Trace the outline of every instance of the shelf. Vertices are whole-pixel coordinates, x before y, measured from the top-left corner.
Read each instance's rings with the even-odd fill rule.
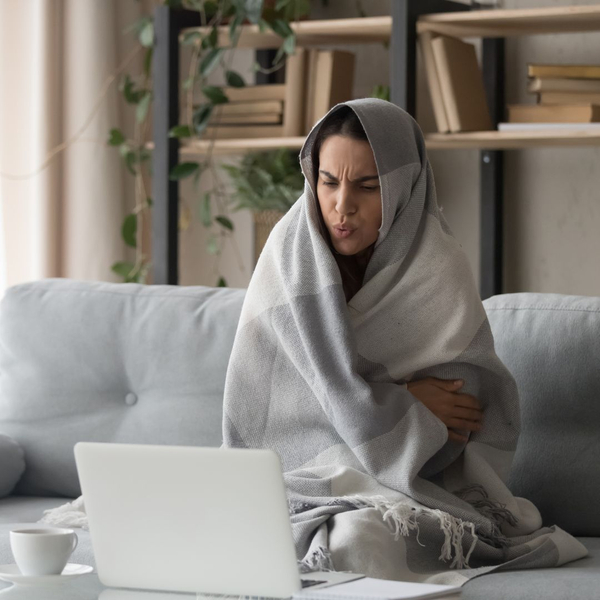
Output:
[[[304,143],[306,137],[300,136],[298,137],[254,138],[240,139],[219,139],[214,142],[213,151],[213,155],[223,155],[236,154],[248,152],[271,150],[281,148],[300,149]],[[180,155],[202,155],[207,153],[212,141],[205,139],[189,142],[182,142],[179,151]],[[149,142],[145,146],[151,150],[154,146],[154,142]]]
[[[392,16],[378,16],[374,17],[339,19],[295,21],[290,23],[290,27],[296,33],[296,46],[372,43],[388,41],[391,35],[392,21]],[[243,25],[236,48],[278,48],[282,42],[282,38],[269,29],[261,34],[258,25]],[[229,35],[229,25],[219,27],[218,47],[228,47],[232,44]],[[206,34],[210,29],[203,27],[183,30],[181,35],[194,31]]]
[[[561,146],[589,146],[600,145],[600,131],[579,130],[575,128],[567,130],[527,131],[511,132],[487,131],[456,133],[425,133],[426,146],[428,150],[445,149],[515,149],[532,147]],[[226,155],[286,148],[293,150],[300,150],[304,143],[306,137],[297,137],[256,138],[240,139],[222,139],[214,141],[213,155]],[[179,152],[184,156],[196,156],[206,154],[210,145],[210,140],[203,139],[190,142],[182,142]],[[153,148],[153,143],[149,142],[146,147]]]
[[[457,37],[498,37],[541,34],[582,32],[600,30],[600,4],[590,6],[578,6],[504,10],[480,10],[469,12],[430,14],[419,17],[417,24],[417,32],[422,33],[426,31]]]
[[[575,128],[569,129],[537,131],[487,131],[456,133],[433,133],[425,134],[426,145],[427,149],[515,149],[533,147],[560,146],[581,146],[600,145],[600,131],[579,130]]]

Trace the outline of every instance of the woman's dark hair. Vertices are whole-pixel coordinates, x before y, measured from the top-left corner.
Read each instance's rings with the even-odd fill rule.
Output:
[[[319,156],[323,142],[329,137],[336,135],[341,135],[359,141],[364,141],[369,142],[367,135],[358,117],[351,107],[344,105],[331,114],[324,122],[318,131],[311,153],[312,161],[315,166],[314,173],[318,178]]]
[[[317,134],[311,153],[312,163],[314,167],[314,187],[316,191],[319,171],[319,155],[323,142],[328,138],[335,135],[345,136],[354,140],[370,142],[358,117],[352,108],[348,106],[342,106],[330,115],[321,126]],[[332,243],[322,215],[319,203],[317,200],[317,208],[320,220],[321,232],[329,247],[337,263],[341,273],[344,290],[347,302],[362,286],[364,268],[359,268],[354,257],[341,255],[335,249]]]

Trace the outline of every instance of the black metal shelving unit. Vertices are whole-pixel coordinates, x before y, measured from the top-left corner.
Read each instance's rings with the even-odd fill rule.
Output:
[[[153,280],[155,284],[178,284],[178,181],[169,181],[169,171],[178,163],[179,139],[168,137],[169,129],[178,124],[179,88],[179,55],[178,36],[182,29],[200,25],[198,12],[175,10],[161,5],[155,9],[154,88],[154,144],[152,186],[153,192],[152,248]],[[392,27],[390,43],[390,100],[414,116],[416,112],[417,34],[416,26],[419,15],[470,10],[476,7],[450,0],[392,0]],[[503,260],[503,150],[480,150],[480,297],[484,299],[502,292]],[[504,38],[483,38],[482,70],[488,103],[494,126],[501,120],[504,107]],[[261,64],[269,67],[276,50],[256,49],[256,59]],[[268,75],[257,73],[256,84],[281,82],[283,70]]]

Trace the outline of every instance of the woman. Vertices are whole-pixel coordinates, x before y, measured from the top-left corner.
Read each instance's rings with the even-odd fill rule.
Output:
[[[490,327],[465,255],[438,208],[433,177],[420,128],[406,112],[387,101],[368,98],[337,104],[312,128],[299,154],[306,185],[302,196],[272,231],[250,282],[230,360],[225,387],[223,432],[225,446],[274,449],[281,457],[298,557],[303,569],[351,570],[382,578],[457,584],[496,568],[554,567],[588,554],[580,543],[557,527],[542,528],[540,514],[530,501],[513,497],[505,484],[519,433],[518,391],[514,379],[495,354]]]

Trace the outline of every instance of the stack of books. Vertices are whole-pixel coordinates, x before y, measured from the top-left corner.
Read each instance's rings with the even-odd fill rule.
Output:
[[[354,80],[355,55],[351,52],[298,47],[293,55],[288,56],[285,68],[285,83],[246,86],[242,88],[224,87],[223,90],[230,102],[217,106],[206,129],[205,136],[210,139],[261,138],[304,136],[309,133],[315,123],[336,104],[352,99],[352,91]]]
[[[600,129],[600,65],[570,65],[528,64],[528,92],[537,95],[537,104],[516,104],[507,106],[508,123],[499,123],[499,130],[519,130],[553,128],[571,128],[575,125],[579,128]]]
[[[424,62],[437,128],[440,133],[489,130],[493,128],[484,89],[483,80],[474,45],[453,37],[425,32],[419,36],[420,48]]]

